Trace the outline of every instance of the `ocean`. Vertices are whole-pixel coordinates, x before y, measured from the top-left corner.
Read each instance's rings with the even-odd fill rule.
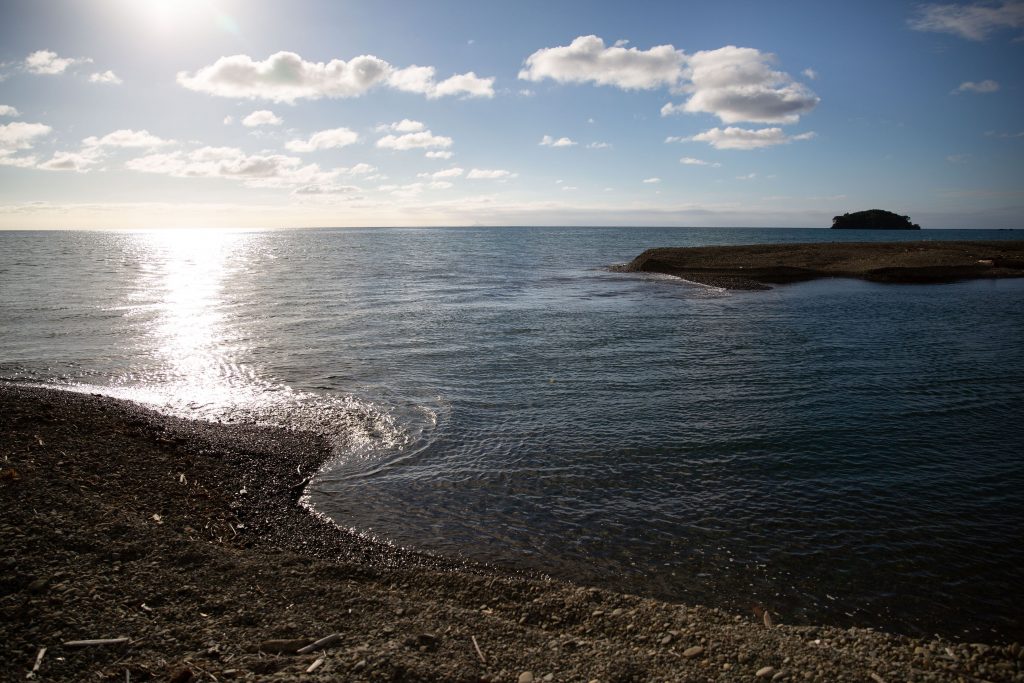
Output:
[[[659,275],[612,272],[609,268],[655,246],[921,239],[1020,239],[1020,231],[599,228],[552,227],[105,232],[0,232],[0,379],[124,397],[192,419],[266,424],[317,431],[334,443],[334,457],[309,485],[304,502],[349,530],[404,547],[671,600],[708,604],[739,613],[768,608],[782,623],[831,623],[984,641],[1024,640],[1024,280],[977,281],[939,285],[883,285],[851,280],[824,280],[753,292],[725,291]]]

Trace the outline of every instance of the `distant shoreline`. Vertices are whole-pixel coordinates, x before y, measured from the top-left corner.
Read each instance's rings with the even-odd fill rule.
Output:
[[[522,576],[394,548],[341,530],[297,504],[303,482],[329,452],[317,438],[301,432],[191,421],[165,416],[128,402],[92,395],[0,383],[0,542],[5,551],[0,566],[0,658],[22,681],[35,663],[43,680],[219,680],[274,676],[276,681],[335,680],[541,681],[549,673],[556,680],[809,680],[814,681],[1015,679],[1024,673],[1020,645],[992,646],[894,636],[858,628],[779,625],[778,619],[666,602]],[[306,654],[296,650],[316,641]]]
[[[944,283],[975,279],[1024,277],[1024,240],[1001,241],[912,241],[890,242],[835,242],[730,246],[662,248],[649,249],[616,270],[627,272],[652,272],[673,275],[697,283],[739,290],[764,290],[775,284],[785,284],[825,278],[853,278],[883,283],[906,284]]]

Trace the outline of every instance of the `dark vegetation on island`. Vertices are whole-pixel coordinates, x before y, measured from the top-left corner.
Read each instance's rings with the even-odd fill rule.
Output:
[[[301,432],[181,420],[104,397],[13,385],[0,385],[0,656],[6,680],[85,681],[505,681],[796,680],[823,681],[1024,681],[1024,655],[1019,645],[982,645],[894,636],[859,628],[784,625],[785,617],[761,611],[733,614],[527,577],[397,549],[339,529],[298,504],[302,483],[331,453],[319,438]]]
[[[832,229],[902,229],[921,230],[920,225],[911,222],[910,217],[879,209],[872,209],[851,213],[847,213],[833,218]]]
[[[731,289],[769,289],[771,284],[785,284],[824,278],[854,278],[883,283],[945,283],[971,279],[1024,277],[1024,240],[1008,241],[923,241],[862,243],[846,242],[751,245],[648,249],[627,264],[616,269],[628,272],[653,272],[673,275],[694,282]]]

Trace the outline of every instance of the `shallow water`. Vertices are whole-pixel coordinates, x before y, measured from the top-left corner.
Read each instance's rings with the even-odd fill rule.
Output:
[[[762,604],[786,621],[843,623],[988,640],[1021,639],[1024,596],[1024,432],[1019,428],[1024,379],[1024,281],[980,281],[948,285],[896,286],[833,279],[757,292],[727,292],[666,277],[607,271],[651,246],[833,240],[1019,238],[1020,232],[944,231],[858,233],[821,230],[520,228],[110,233],[0,233],[0,378],[68,386],[140,400],[177,414],[307,428],[336,437],[337,453],[308,491],[310,504],[347,527],[402,545],[678,600],[697,601],[743,611]]]

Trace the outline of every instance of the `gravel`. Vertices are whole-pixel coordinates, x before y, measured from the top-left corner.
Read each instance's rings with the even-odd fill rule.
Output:
[[[295,485],[314,473],[330,452],[313,434],[181,420],[109,398],[15,385],[1,385],[0,398],[0,680],[91,681],[480,681],[696,681],[719,680],[901,681],[1024,681],[1024,655],[1019,644],[974,644],[919,640],[861,629],[777,624],[767,629],[761,619],[693,605],[671,604],[397,549],[342,530],[300,506]],[[107,641],[75,646],[74,641]]]

